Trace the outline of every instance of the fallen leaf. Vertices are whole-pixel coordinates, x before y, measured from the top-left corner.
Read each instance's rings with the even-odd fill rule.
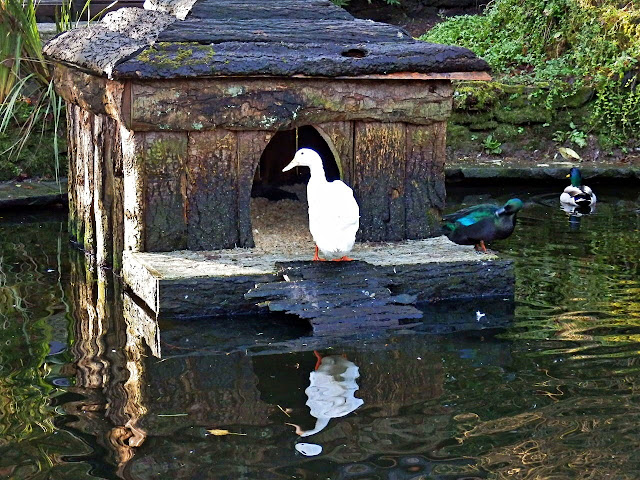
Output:
[[[572,149],[571,148],[563,147],[558,147],[559,152],[563,157],[567,159],[571,158],[579,160],[581,160],[581,158],[579,154]]]
[[[245,436],[248,434],[242,433],[235,433],[225,429],[207,429],[206,431],[211,434],[215,436],[237,435],[240,435]]]

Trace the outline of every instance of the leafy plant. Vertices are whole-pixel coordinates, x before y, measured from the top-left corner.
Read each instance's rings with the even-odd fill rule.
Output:
[[[483,146],[486,152],[493,154],[498,154],[502,153],[502,144],[491,134],[485,138],[483,142]]]
[[[15,84],[27,75],[32,75],[34,80],[43,85],[49,84],[49,73],[42,52],[42,45],[36,21],[34,0],[1,0],[0,6],[0,103],[4,103],[11,93]]]
[[[553,135],[553,140],[559,143],[563,143],[568,142],[576,145],[580,147],[585,147],[587,144],[587,133],[584,132],[577,128],[575,124],[572,122],[569,124],[570,130],[566,131],[556,131]]]
[[[59,134],[63,120],[63,101],[55,93],[48,65],[42,53],[42,44],[36,19],[34,0],[0,0],[0,88],[0,154],[4,158],[0,168],[0,173],[4,178],[13,177],[21,173],[52,173],[57,179],[60,171],[59,144]],[[41,146],[50,147],[53,143],[53,151],[46,165],[41,164],[41,156],[38,152]],[[63,7],[62,12],[69,12],[70,3]],[[39,140],[33,137],[39,132]]]
[[[534,0],[526,2],[519,0],[496,0],[487,7],[484,16],[458,16],[440,24],[420,38],[427,41],[465,46],[486,59],[503,83],[531,83],[545,86],[548,91],[547,108],[552,109],[587,86],[593,88],[596,95],[588,125],[621,144],[632,138],[640,138],[640,94],[637,87],[640,64],[640,10],[634,3],[622,4],[614,0]]]

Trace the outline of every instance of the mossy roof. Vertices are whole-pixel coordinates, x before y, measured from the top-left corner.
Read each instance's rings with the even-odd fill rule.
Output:
[[[146,0],[145,9],[125,8],[109,13],[100,22],[66,32],[52,39],[45,47],[45,53],[50,59],[70,64],[90,72],[116,78],[138,78],[142,79],[264,75],[280,76],[346,77],[403,73],[432,74],[458,72],[481,72],[489,70],[487,63],[465,48],[428,43],[416,40],[401,28],[373,21],[357,19],[327,0]]]

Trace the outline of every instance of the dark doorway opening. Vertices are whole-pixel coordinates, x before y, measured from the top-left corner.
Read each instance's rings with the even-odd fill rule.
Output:
[[[286,198],[295,199],[295,195],[282,189],[282,186],[292,185],[307,182],[309,178],[309,169],[302,167],[286,172],[281,171],[292,159],[298,148],[310,148],[316,151],[322,159],[326,177],[328,181],[340,179],[340,170],[332,149],[317,129],[312,126],[303,126],[295,129],[277,132],[271,140],[263,152],[254,178],[252,197],[265,197],[271,200],[280,200]]]

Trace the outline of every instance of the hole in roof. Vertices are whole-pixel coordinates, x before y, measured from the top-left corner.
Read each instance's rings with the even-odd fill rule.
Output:
[[[366,57],[368,54],[367,50],[357,48],[353,48],[344,51],[340,54],[345,57],[356,58],[362,58]]]

